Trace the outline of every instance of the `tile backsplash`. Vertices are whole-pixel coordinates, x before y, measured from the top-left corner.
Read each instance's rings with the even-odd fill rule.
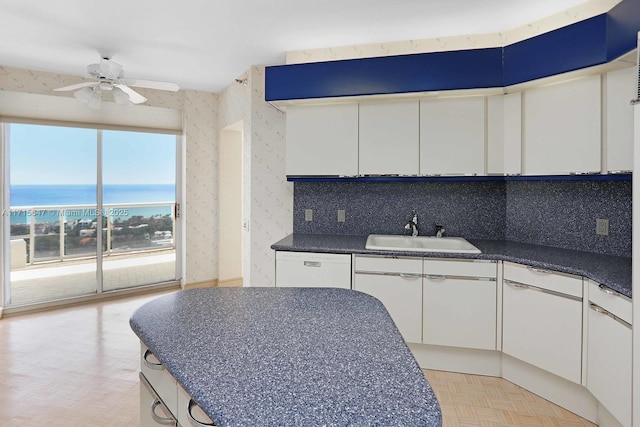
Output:
[[[411,218],[412,209],[418,213],[420,234],[434,235],[436,223],[445,226],[445,236],[460,236],[472,239],[500,239],[623,256],[631,256],[631,181],[495,181],[442,182],[296,182],[294,186],[294,233],[367,235],[372,233],[387,234],[411,234],[403,227]],[[609,236],[600,236],[595,233],[596,218],[609,219]],[[340,208],[346,211],[346,222],[337,222],[337,212]],[[313,221],[305,221],[306,209],[313,209]]]

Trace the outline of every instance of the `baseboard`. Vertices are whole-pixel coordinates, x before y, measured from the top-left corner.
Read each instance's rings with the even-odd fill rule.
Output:
[[[502,377],[507,380],[532,392],[594,423],[598,422],[598,415],[599,403],[587,389],[581,385],[577,384],[507,355],[503,354],[502,361]]]
[[[183,289],[207,288],[208,287],[216,287],[218,286],[218,282],[217,278],[212,280],[202,281],[190,283],[185,283],[183,287]]]
[[[217,286],[220,287],[242,287],[243,285],[243,281],[242,277],[238,277],[240,278],[227,279],[223,280],[219,280]]]
[[[495,351],[430,345],[415,343],[407,343],[418,363],[421,368],[426,369],[500,377],[501,375],[501,352]]]

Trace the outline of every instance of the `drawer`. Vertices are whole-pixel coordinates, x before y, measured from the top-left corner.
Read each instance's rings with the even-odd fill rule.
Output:
[[[504,279],[541,288],[560,293],[574,296],[579,298],[583,298],[583,282],[581,277],[557,272],[504,262]]]
[[[588,280],[589,286],[589,300],[619,318],[630,324],[632,323],[632,303],[631,299],[593,281]]]
[[[180,426],[185,427],[215,426],[215,424],[204,412],[190,397],[184,389],[180,386],[178,386],[178,421]]]
[[[497,278],[497,262],[484,260],[453,260],[431,259],[424,259],[424,275],[453,276],[466,277]]]
[[[276,287],[324,287],[351,288],[351,254],[345,254],[317,253],[305,252],[292,252],[278,251],[276,254]]]
[[[141,343],[141,370],[148,382],[162,400],[172,414],[177,414],[177,384],[175,380],[171,375],[152,353],[151,353],[143,343]]]
[[[388,273],[411,274],[422,275],[422,258],[405,258],[385,257],[355,256],[355,272],[373,272]]]

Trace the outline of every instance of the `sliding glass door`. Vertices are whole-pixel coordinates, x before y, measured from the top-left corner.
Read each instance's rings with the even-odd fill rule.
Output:
[[[177,139],[175,135],[22,124],[11,124],[4,127],[4,141],[8,146],[9,193],[4,208],[8,216],[8,235],[11,268],[5,292],[5,305],[14,306],[55,300],[177,280],[178,276],[176,265],[176,237],[177,225],[175,216],[176,190]]]

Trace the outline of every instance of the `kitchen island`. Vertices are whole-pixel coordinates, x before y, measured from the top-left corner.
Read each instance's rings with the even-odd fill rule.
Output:
[[[442,422],[440,407],[434,394],[412,354],[383,305],[376,299],[360,292],[340,289],[278,288],[208,288],[180,291],[148,302],[133,313],[130,320],[132,329],[178,383],[217,425],[283,426],[348,425],[371,426],[440,426]]]

